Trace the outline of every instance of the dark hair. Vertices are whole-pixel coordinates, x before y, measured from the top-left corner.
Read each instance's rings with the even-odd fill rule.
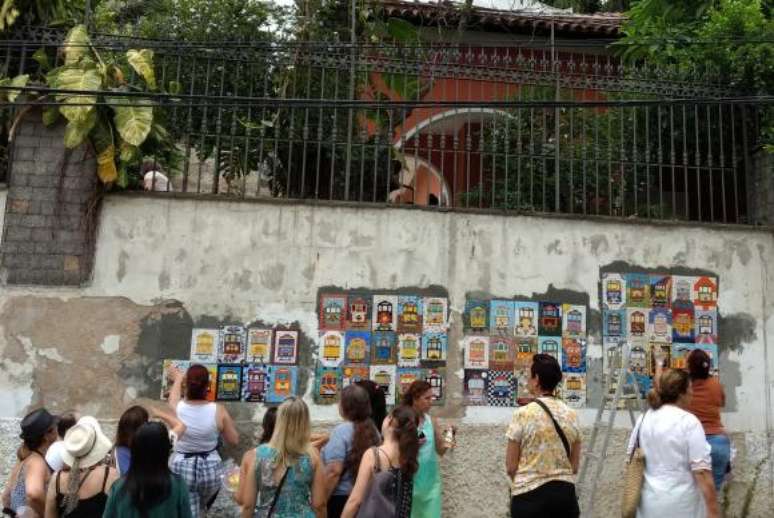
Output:
[[[172,475],[168,466],[168,459],[172,448],[167,429],[161,422],[148,422],[139,427],[134,437],[131,448],[131,455],[132,461],[126,476],[122,490],[128,495],[132,506],[137,510],[141,518],[147,518],[150,509],[167,498],[171,490],[171,479]]]
[[[688,391],[690,384],[690,378],[688,373],[681,369],[669,369],[663,371],[659,379],[658,390],[654,389],[650,390],[647,396],[648,402],[652,409],[656,410],[663,405],[676,402],[680,397]]]
[[[191,400],[202,400],[206,399],[207,394],[209,387],[209,372],[207,368],[198,364],[196,364],[189,367],[186,374],[186,399]]]
[[[363,454],[370,448],[380,443],[380,435],[370,418],[371,414],[371,409],[369,395],[365,389],[353,384],[343,389],[341,396],[341,409],[344,418],[353,423],[354,428],[352,444],[344,462],[344,469],[350,472],[354,480],[357,476]]]
[[[689,354],[687,358],[687,367],[691,380],[700,379],[707,379],[709,376],[711,364],[711,358],[704,350],[698,349],[694,349]]]
[[[386,398],[383,389],[376,383],[372,380],[365,379],[355,382],[356,385],[366,390],[369,396],[371,408],[371,414],[370,418],[379,432],[381,431],[383,422],[387,414],[386,407]]]
[[[77,420],[75,413],[71,412],[67,412],[59,416],[57,423],[57,433],[60,439],[63,439],[67,431],[76,424]]]
[[[553,391],[560,382],[562,378],[562,372],[558,362],[553,356],[545,354],[535,354],[530,368],[530,372],[533,377],[537,376],[540,387],[544,390],[549,391]]]
[[[120,417],[117,427],[115,446],[121,446],[129,448],[132,446],[133,438],[139,428],[144,424],[148,422],[150,417],[148,411],[142,406],[136,405],[127,409]]]
[[[266,410],[262,422],[262,432],[259,443],[260,444],[268,443],[272,436],[274,429],[276,421],[277,411],[277,407],[271,407]]]
[[[427,382],[423,380],[416,380],[407,388],[401,399],[402,404],[408,406],[413,406],[418,398],[433,387]]]
[[[162,172],[161,164],[154,159],[147,159],[142,162],[141,168],[141,174],[143,176],[149,172],[154,171]]]
[[[400,463],[400,468],[403,473],[409,477],[414,475],[418,469],[419,436],[418,438],[419,415],[410,405],[399,405],[394,408],[390,415],[394,423],[394,428],[392,432],[399,445]]]

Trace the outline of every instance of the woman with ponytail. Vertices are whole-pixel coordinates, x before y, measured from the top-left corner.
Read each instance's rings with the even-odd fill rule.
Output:
[[[369,394],[365,389],[353,384],[342,390],[339,412],[345,422],[334,428],[327,443],[320,453],[326,470],[327,512],[327,518],[339,518],[354,485],[364,452],[381,442],[381,438],[371,419],[371,408]]]
[[[428,414],[432,406],[433,394],[431,385],[423,380],[416,380],[406,390],[401,399],[402,405],[411,407],[417,414],[419,418],[419,439],[420,445],[419,458],[419,469],[414,479],[412,513],[412,518],[437,518],[441,516],[442,500],[442,483],[441,479],[439,457],[445,454],[453,445],[443,439],[443,433],[435,419]]]
[[[418,461],[419,443],[418,433],[419,415],[409,406],[402,405],[395,408],[383,423],[384,443],[380,446],[374,446],[363,455],[354,487],[341,514],[342,518],[371,518],[381,516],[400,518],[407,518],[411,517],[412,501],[412,480],[419,467]]]
[[[687,518],[716,518],[720,515],[712,475],[712,463],[710,455],[710,447],[705,438],[702,426],[698,419],[686,410],[691,400],[691,385],[688,373],[678,369],[671,369],[659,374],[655,388],[648,393],[648,402],[651,409],[641,417],[629,440],[629,454],[639,445],[645,456],[645,471],[640,502],[637,514],[637,518],[662,518],[666,516],[677,516]]]
[[[698,418],[702,425],[707,441],[711,447],[712,469],[713,479],[716,491],[720,491],[726,474],[729,468],[731,443],[722,423],[720,413],[725,404],[725,396],[724,389],[716,377],[710,375],[711,359],[707,353],[700,349],[695,349],[687,356],[687,365],[690,378],[693,396],[686,409]]]

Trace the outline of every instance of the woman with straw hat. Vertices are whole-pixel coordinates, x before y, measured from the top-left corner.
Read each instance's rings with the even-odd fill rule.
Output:
[[[66,468],[56,473],[48,488],[46,506],[45,518],[90,518],[102,516],[107,500],[107,492],[118,476],[115,469],[103,464],[112,447],[111,441],[104,435],[99,424],[95,418],[88,416],[82,418],[66,433],[61,454]]]

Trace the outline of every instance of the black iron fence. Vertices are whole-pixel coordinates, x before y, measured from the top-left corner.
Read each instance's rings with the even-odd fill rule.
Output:
[[[134,102],[140,97],[153,104],[157,123],[165,128],[164,144],[144,146],[145,156],[126,171],[129,187],[251,197],[257,196],[550,213],[562,213],[737,223],[748,222],[752,154],[758,142],[760,116],[773,108],[769,101],[734,97],[720,78],[696,71],[624,66],[601,48],[585,53],[539,44],[516,47],[397,47],[312,43],[211,46],[98,36],[92,48],[122,66],[125,49],[152,48],[159,92],[99,92],[99,103]],[[34,52],[44,52],[53,66],[60,59],[61,33],[39,29],[0,44],[2,72],[40,74],[40,59],[33,59]],[[37,88],[37,94],[62,94]]]

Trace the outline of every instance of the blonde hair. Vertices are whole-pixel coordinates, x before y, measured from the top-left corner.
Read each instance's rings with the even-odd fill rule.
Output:
[[[311,453],[311,426],[308,406],[301,398],[289,397],[278,408],[275,426],[272,436],[269,442],[269,446],[277,451],[276,464],[280,467],[288,467],[294,465],[301,455]]]

